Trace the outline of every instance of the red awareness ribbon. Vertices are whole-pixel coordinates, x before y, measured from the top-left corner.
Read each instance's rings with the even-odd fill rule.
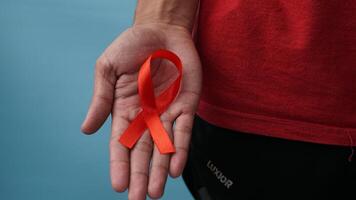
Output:
[[[119,142],[130,149],[134,146],[145,130],[148,128],[155,144],[158,148],[159,152],[162,154],[174,153],[175,149],[170,139],[168,134],[164,128],[159,116],[164,112],[177,96],[179,90],[182,77],[182,64],[178,56],[172,52],[165,50],[157,50],[147,58],[147,59],[141,67],[138,77],[138,91],[142,110],[131,123],[129,126],[121,136]],[[151,61],[158,58],[166,59],[172,62],[178,70],[179,74],[175,81],[156,98],[154,94],[154,89],[151,77]]]

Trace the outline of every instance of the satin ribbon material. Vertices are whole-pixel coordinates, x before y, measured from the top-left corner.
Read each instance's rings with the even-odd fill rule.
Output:
[[[164,128],[159,116],[166,110],[176,97],[179,90],[182,77],[182,64],[178,56],[172,52],[165,50],[157,50],[147,58],[147,59],[141,67],[138,77],[138,91],[142,110],[131,123],[129,126],[121,136],[119,142],[130,149],[134,146],[145,130],[148,128],[155,144],[162,155],[163,154],[174,153],[175,149],[170,139],[168,134]],[[156,98],[154,94],[154,89],[151,77],[151,61],[159,58],[166,59],[172,62],[178,70],[179,74],[175,81]]]

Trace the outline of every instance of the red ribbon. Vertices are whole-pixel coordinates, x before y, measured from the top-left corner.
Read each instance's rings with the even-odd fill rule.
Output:
[[[178,93],[182,76],[182,64],[178,56],[171,52],[166,50],[157,50],[147,58],[147,59],[141,67],[138,77],[138,89],[142,110],[131,123],[129,126],[121,136],[118,142],[131,149],[142,135],[148,126],[148,128],[155,144],[156,144],[161,154],[174,153],[175,149],[159,117],[168,107],[176,97]],[[154,95],[154,89],[151,77],[151,61],[158,58],[162,58],[167,59],[173,63],[179,72],[179,75],[175,81],[164,91],[156,98]]]

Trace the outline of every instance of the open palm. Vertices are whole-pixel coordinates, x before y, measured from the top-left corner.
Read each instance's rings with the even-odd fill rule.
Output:
[[[200,62],[190,35],[189,31],[180,27],[155,24],[135,26],[122,33],[105,51],[98,60],[96,65],[94,95],[87,116],[82,125],[82,131],[89,134],[98,130],[111,112],[112,119],[112,136],[110,142],[110,155],[111,177],[113,188],[120,192],[125,191],[129,187],[129,199],[145,199],[147,193],[153,198],[159,198],[163,193],[168,173],[174,178],[181,174],[186,162],[189,143],[194,115],[198,104],[201,87],[201,69]],[[181,89],[176,99],[160,117],[164,127],[172,139],[177,152],[171,155],[161,154],[153,143],[148,131],[146,131],[131,151],[118,142],[118,138],[124,132],[131,122],[141,110],[137,87],[137,79],[140,66],[149,55],[157,49],[167,49],[177,54],[183,62],[183,76]],[[170,62],[162,61],[154,61],[152,71],[152,77],[155,89],[156,95],[166,88],[176,78],[177,72]]]

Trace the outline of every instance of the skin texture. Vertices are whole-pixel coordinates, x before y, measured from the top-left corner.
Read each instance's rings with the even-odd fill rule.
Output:
[[[152,23],[158,22],[168,24],[181,26],[186,28],[192,30],[194,23],[199,0],[149,0],[151,1],[143,0],[138,0],[135,15],[135,24],[143,24]]]
[[[180,177],[186,162],[194,115],[198,104],[201,87],[201,64],[192,39],[190,30],[181,26],[158,23],[136,24],[124,32],[109,46],[97,60],[95,71],[95,81],[94,92],[89,110],[81,128],[82,132],[89,134],[96,132],[111,113],[112,125],[112,130],[110,142],[110,169],[112,185],[116,191],[122,192],[128,189],[129,199],[138,200],[145,199],[147,194],[152,198],[162,197],[168,173],[173,177]],[[169,49],[179,56],[183,64],[183,76],[181,89],[176,99],[161,116],[161,121],[172,139],[176,149],[176,153],[169,155],[160,155],[152,140],[147,130],[131,151],[119,143],[118,139],[141,109],[137,88],[137,80],[139,68],[147,57],[156,49]],[[165,88],[173,81],[177,74],[175,67],[168,61],[155,61],[152,70],[152,78],[154,83],[156,95]]]

